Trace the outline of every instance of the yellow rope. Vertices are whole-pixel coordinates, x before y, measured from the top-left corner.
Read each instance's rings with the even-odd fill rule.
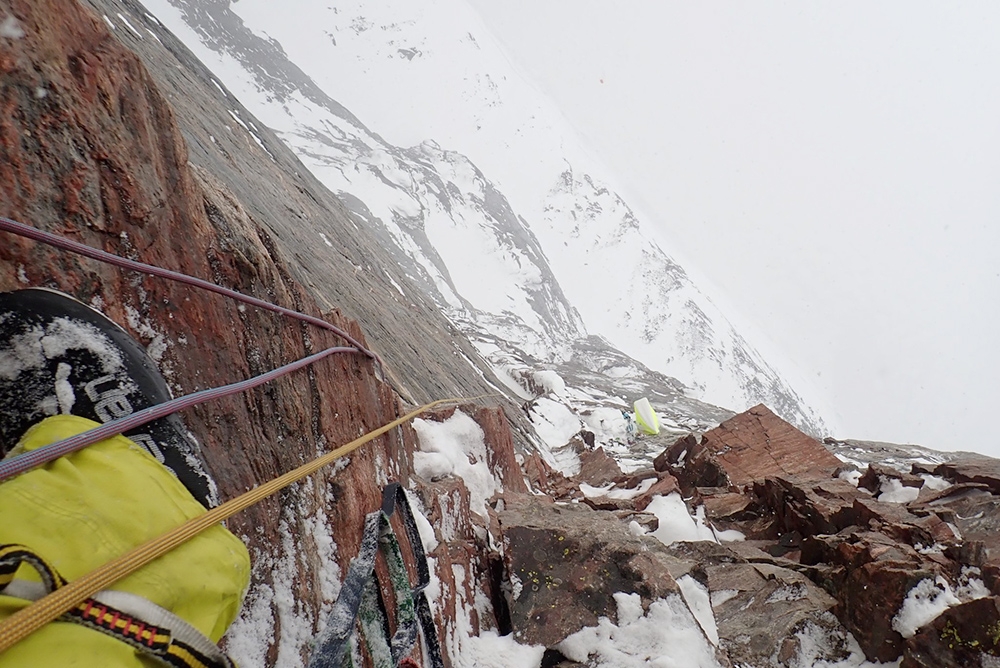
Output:
[[[0,652],[5,651],[38,629],[62,615],[87,598],[125,577],[208,528],[221,522],[265,498],[298,481],[424,412],[443,403],[467,401],[455,398],[431,402],[357,439],[227,502],[159,537],[153,539],[82,577],[56,590],[0,623]]]

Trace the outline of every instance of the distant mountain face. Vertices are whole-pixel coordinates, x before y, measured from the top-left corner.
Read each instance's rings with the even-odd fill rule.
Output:
[[[306,166],[348,204],[357,224],[377,229],[410,281],[433,298],[498,370],[530,364],[560,365],[571,376],[581,340],[600,341],[642,362],[642,367],[677,379],[670,396],[698,399],[736,410],[763,402],[790,421],[817,435],[825,430],[823,422],[741,336],[657,242],[655,231],[615,192],[564,121],[512,68],[463,0],[417,3],[389,0],[328,6],[299,0],[281,4],[252,0],[147,0],[146,6],[215,72],[221,83],[293,149]],[[407,149],[390,144],[346,108],[357,104],[385,135],[413,141]]]

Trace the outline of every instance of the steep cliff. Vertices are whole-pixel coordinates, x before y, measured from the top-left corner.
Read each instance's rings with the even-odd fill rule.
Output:
[[[5,28],[0,43],[0,214],[108,251],[210,280],[244,293],[324,317],[364,341],[367,331],[339,313],[338,306],[364,314],[381,340],[374,345],[389,360],[385,368],[403,392],[421,397],[481,393],[489,388],[456,352],[469,346],[420,298],[395,300],[375,272],[392,267],[374,251],[379,241],[351,227],[337,201],[314,183],[294,176],[306,172],[278,145],[270,158],[239,125],[222,132],[213,160],[228,166],[213,172],[193,164],[175,117],[197,105],[197,86],[189,86],[179,109],[171,104],[135,54],[124,48],[101,17],[71,0],[4,0],[0,5]],[[235,651],[259,664],[295,665],[329,608],[350,559],[359,549],[362,516],[380,506],[380,486],[392,479],[409,484],[414,435],[408,426],[384,436],[335,471],[323,472],[230,520],[230,528],[246,541],[254,558],[253,582]],[[336,336],[207,293],[155,278],[125,272],[6,234],[0,246],[0,290],[40,285],[58,288],[102,309],[148,347],[176,393],[186,393],[246,378],[339,342]],[[402,401],[392,386],[378,377],[372,361],[361,355],[342,355],[244,395],[203,405],[184,415],[227,499],[400,415]],[[327,247],[308,240],[289,248],[306,221],[343,242],[340,253],[328,253],[325,275],[305,275],[293,255]],[[470,575],[483,568],[472,542],[455,557]],[[274,229],[262,223],[280,214],[299,223]],[[511,441],[506,419],[491,418],[501,429],[489,435]],[[211,121],[216,107],[200,109]],[[269,631],[255,636],[254,623]],[[460,536],[449,549],[462,547]],[[292,239],[284,246],[279,233]]]

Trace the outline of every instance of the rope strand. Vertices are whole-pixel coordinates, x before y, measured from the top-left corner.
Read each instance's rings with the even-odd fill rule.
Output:
[[[223,386],[199,391],[139,410],[126,417],[114,420],[74,436],[31,451],[0,461],[0,482],[94,443],[130,430],[184,409],[210,401],[248,390],[288,374],[333,354],[359,352],[353,347],[333,347],[251,378]]]
[[[322,328],[334,332],[367,356],[381,363],[376,353],[369,350],[347,332],[340,328],[319,318],[286,308],[186,274],[127,259],[18,222],[0,215],[0,230],[31,239],[48,245],[122,268],[178,282],[229,297],[235,300]]]

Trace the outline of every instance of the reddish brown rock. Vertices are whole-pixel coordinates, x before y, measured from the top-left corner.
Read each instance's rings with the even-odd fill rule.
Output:
[[[583,499],[579,484],[567,478],[547,464],[538,453],[530,453],[524,457],[524,462],[522,466],[525,476],[533,488],[555,499]]]
[[[581,466],[580,472],[574,477],[579,481],[595,486],[602,486],[621,478],[623,474],[616,460],[608,455],[602,447],[594,449],[583,448],[579,455]]]
[[[754,485],[754,492],[761,504],[774,514],[777,532],[799,531],[802,535],[831,534],[858,523],[855,501],[863,494],[847,482],[832,478],[811,483],[779,478],[770,478]]]
[[[722,494],[702,495],[702,501],[706,511],[706,516],[711,520],[736,520],[745,519],[747,512],[753,504],[753,499],[745,494],[727,492]]]
[[[692,433],[677,441],[654,459],[654,467],[656,471],[671,472],[686,491],[696,487],[726,487],[730,483],[725,471],[711,453]]]
[[[1000,495],[1000,460],[990,457],[966,453],[962,453],[956,459],[939,465],[933,470],[933,474],[947,479],[956,483],[980,483],[989,487],[993,494]]]
[[[840,653],[847,654],[847,637],[834,615],[830,614],[837,606],[837,601],[803,575],[791,570],[768,564],[720,564],[706,568],[707,584],[710,591],[724,592],[728,599],[713,608],[722,646],[735,665],[767,665],[776,654],[785,665],[795,665],[804,651],[797,634],[808,627],[822,632]]]
[[[858,485],[859,488],[866,489],[874,493],[879,493],[884,480],[889,479],[899,480],[903,486],[919,488],[923,487],[924,483],[923,479],[916,475],[901,472],[891,467],[877,464],[870,464],[868,468],[859,480]]]
[[[660,478],[663,474],[655,470],[647,469],[642,469],[628,474],[624,474],[615,479],[614,484],[620,489],[634,489],[639,486],[647,480],[651,478]]]
[[[680,465],[678,464],[686,459],[689,453],[698,443],[697,437],[692,433],[680,438],[671,446],[659,454],[653,461],[653,466],[656,471],[668,471],[671,467]]]
[[[605,496],[599,496],[597,497],[586,497],[581,501],[593,510],[608,511],[628,511],[633,510],[633,505],[631,499],[618,499]]]
[[[645,510],[656,496],[665,496],[680,491],[680,487],[678,481],[670,473],[658,473],[659,479],[646,491],[634,499],[631,506],[638,511]]]
[[[767,477],[776,476],[815,480],[828,479],[841,463],[822,444],[778,417],[764,405],[758,405],[722,423],[717,428],[705,433],[701,444],[709,450],[726,473],[731,484],[742,486]]]
[[[499,580],[492,575],[492,555],[485,541],[477,538],[477,532],[491,529],[495,539],[499,540],[499,530],[489,522],[496,517],[482,518],[470,511],[468,491],[462,478],[449,477],[439,481],[421,485],[416,492],[439,541],[438,547],[427,555],[435,560],[435,572],[440,582],[441,594],[436,603],[442,613],[437,620],[445,634],[458,632],[455,621],[463,616],[462,601],[475,601],[478,589],[493,601],[501,596]],[[482,629],[497,629],[508,623],[502,616],[504,607],[480,608],[470,611],[471,632],[477,633]]]
[[[649,488],[635,496],[625,495],[623,499],[612,496],[599,496],[582,499],[588,506],[596,510],[625,510],[644,511],[656,495],[666,495],[680,491],[680,487],[674,477],[668,473],[652,471],[647,469],[628,476],[621,475],[616,478],[614,482],[613,492],[625,492],[635,489],[644,483],[650,484]]]
[[[801,562],[809,564],[823,563],[832,567],[825,570],[820,584],[838,600],[837,616],[848,630],[852,632],[868,658],[884,662],[894,660],[902,653],[903,637],[890,626],[908,592],[921,580],[939,575],[957,575],[928,555],[922,555],[911,547],[882,533],[846,531],[838,535],[810,536],[803,539]]]
[[[704,486],[744,486],[768,477],[783,477],[807,480],[829,479],[840,465],[840,461],[820,443],[778,417],[764,405],[758,405],[721,423],[718,427],[705,433],[699,441],[692,435],[682,438],[653,461],[658,470],[669,471],[678,478],[684,488]]]
[[[1000,566],[1000,498],[980,486],[982,482],[972,486],[965,484],[944,490],[941,495],[929,505],[921,507],[931,509],[938,515],[948,513],[944,519],[952,523],[965,543],[978,543],[982,548],[979,557],[982,561],[973,565],[984,567],[989,564]]]
[[[666,547],[654,539],[636,537],[629,533],[627,525],[612,514],[566,505],[542,504],[530,501],[498,513],[503,533],[504,557],[512,588],[508,600],[514,634],[519,642],[552,647],[582,627],[596,625],[600,616],[616,619],[618,609],[612,595],[617,592],[638,593],[647,602],[679,591],[670,574]]]

